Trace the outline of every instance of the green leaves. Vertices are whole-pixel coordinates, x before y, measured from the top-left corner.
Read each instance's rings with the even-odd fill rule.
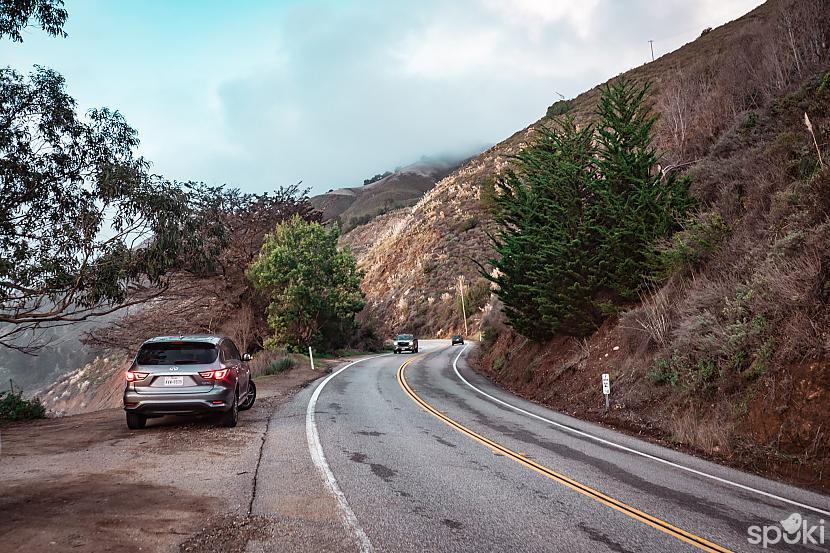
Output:
[[[11,390],[0,392],[0,422],[26,420],[44,418],[46,414],[46,408],[38,397],[28,399],[24,397],[22,391],[15,392],[12,388]]]
[[[355,314],[363,308],[364,300],[360,285],[362,274],[357,270],[355,260],[351,253],[337,248],[338,230],[334,226],[326,227],[316,222],[309,222],[296,217],[278,225],[266,238],[259,257],[250,267],[248,275],[254,285],[269,296],[268,321],[274,332],[271,343],[302,351],[309,344],[328,349],[339,345],[347,340],[352,329]]]
[[[65,37],[66,33],[62,29],[68,15],[63,6],[63,0],[1,0],[0,5],[0,38],[8,37],[15,42],[24,42],[20,31],[29,24],[30,19],[35,19],[48,35]]]
[[[656,170],[658,158],[652,146],[652,129],[656,120],[646,105],[649,86],[638,86],[621,79],[603,89],[595,125],[578,126],[572,117],[559,118],[550,128],[542,129],[536,142],[515,157],[515,168],[505,173],[497,183],[493,201],[495,218],[501,229],[492,239],[499,258],[491,261],[498,271],[495,277],[487,276],[499,286],[497,293],[504,304],[509,323],[520,333],[534,339],[544,339],[555,333],[585,335],[595,330],[615,303],[634,297],[653,272],[656,242],[672,230],[692,203],[683,181],[663,177]]]
[[[148,172],[149,163],[134,156],[138,136],[118,112],[103,108],[79,117],[74,100],[66,93],[63,77],[51,70],[38,67],[26,77],[9,68],[0,69],[0,323],[7,323],[0,332],[0,345],[14,345],[7,339],[13,334],[59,322],[72,322],[112,311],[126,302],[135,301],[140,290],[164,289],[166,278],[174,271],[202,274],[215,270],[217,257],[229,240],[225,213],[242,200],[238,191],[198,184],[170,182]]]

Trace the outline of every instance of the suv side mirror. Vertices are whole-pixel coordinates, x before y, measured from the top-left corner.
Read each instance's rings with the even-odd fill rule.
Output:
[[[251,354],[247,353],[245,353],[244,355],[243,353],[242,360],[245,361],[250,361],[252,358]]]

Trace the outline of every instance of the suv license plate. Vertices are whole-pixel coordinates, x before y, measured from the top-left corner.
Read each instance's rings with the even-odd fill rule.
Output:
[[[164,379],[164,386],[183,386],[183,376],[165,376]]]

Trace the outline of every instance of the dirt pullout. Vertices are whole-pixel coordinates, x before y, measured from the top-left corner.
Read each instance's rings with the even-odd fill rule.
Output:
[[[298,368],[279,375],[257,379],[259,398],[253,410],[241,413],[239,425],[234,429],[220,428],[212,419],[185,419],[169,417],[150,421],[145,431],[131,431],[126,428],[123,411],[116,409],[0,427],[0,471],[3,475],[0,490],[0,542],[7,551],[119,551],[176,551],[181,543],[190,538],[188,551],[213,550],[199,546],[197,537],[220,520],[247,515],[262,441],[269,415],[297,391],[322,374],[306,368]],[[275,533],[278,523],[269,523],[261,531]]]

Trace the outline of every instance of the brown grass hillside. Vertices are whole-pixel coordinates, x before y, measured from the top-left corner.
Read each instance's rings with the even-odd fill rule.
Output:
[[[803,122],[808,112],[826,163],[830,155],[830,11],[826,0],[771,0],[745,16],[705,34],[675,52],[626,73],[626,78],[653,83],[653,107],[660,116],[657,141],[664,154],[663,169],[687,172],[701,211],[665,248],[678,256],[674,274],[655,285],[654,293],[607,323],[588,340],[558,338],[540,345],[510,333],[490,302],[473,259],[485,264],[492,254],[486,232],[491,226],[487,206],[490,184],[546,118],[491,148],[437,184],[418,204],[343,237],[355,248],[366,273],[367,315],[381,320],[389,331],[404,327],[426,334],[446,334],[461,329],[455,282],[460,274],[478,291],[469,298],[477,309],[469,321],[475,330],[485,317],[490,341],[481,360],[483,369],[514,390],[579,416],[598,419],[758,471],[773,473],[814,487],[830,489],[824,475],[830,467],[830,362],[830,171],[820,166],[813,141]],[[572,100],[553,104],[548,114],[570,113],[583,120],[591,115],[600,91],[597,87]],[[609,371],[614,381],[614,410],[604,416],[598,387],[588,386]]]
[[[322,213],[324,221],[338,220],[345,232],[366,223],[379,216],[393,210],[414,205],[418,200],[440,180],[456,169],[462,163],[457,157],[430,157],[424,156],[417,162],[390,172],[377,180],[359,187],[341,188],[310,198],[311,204]]]

